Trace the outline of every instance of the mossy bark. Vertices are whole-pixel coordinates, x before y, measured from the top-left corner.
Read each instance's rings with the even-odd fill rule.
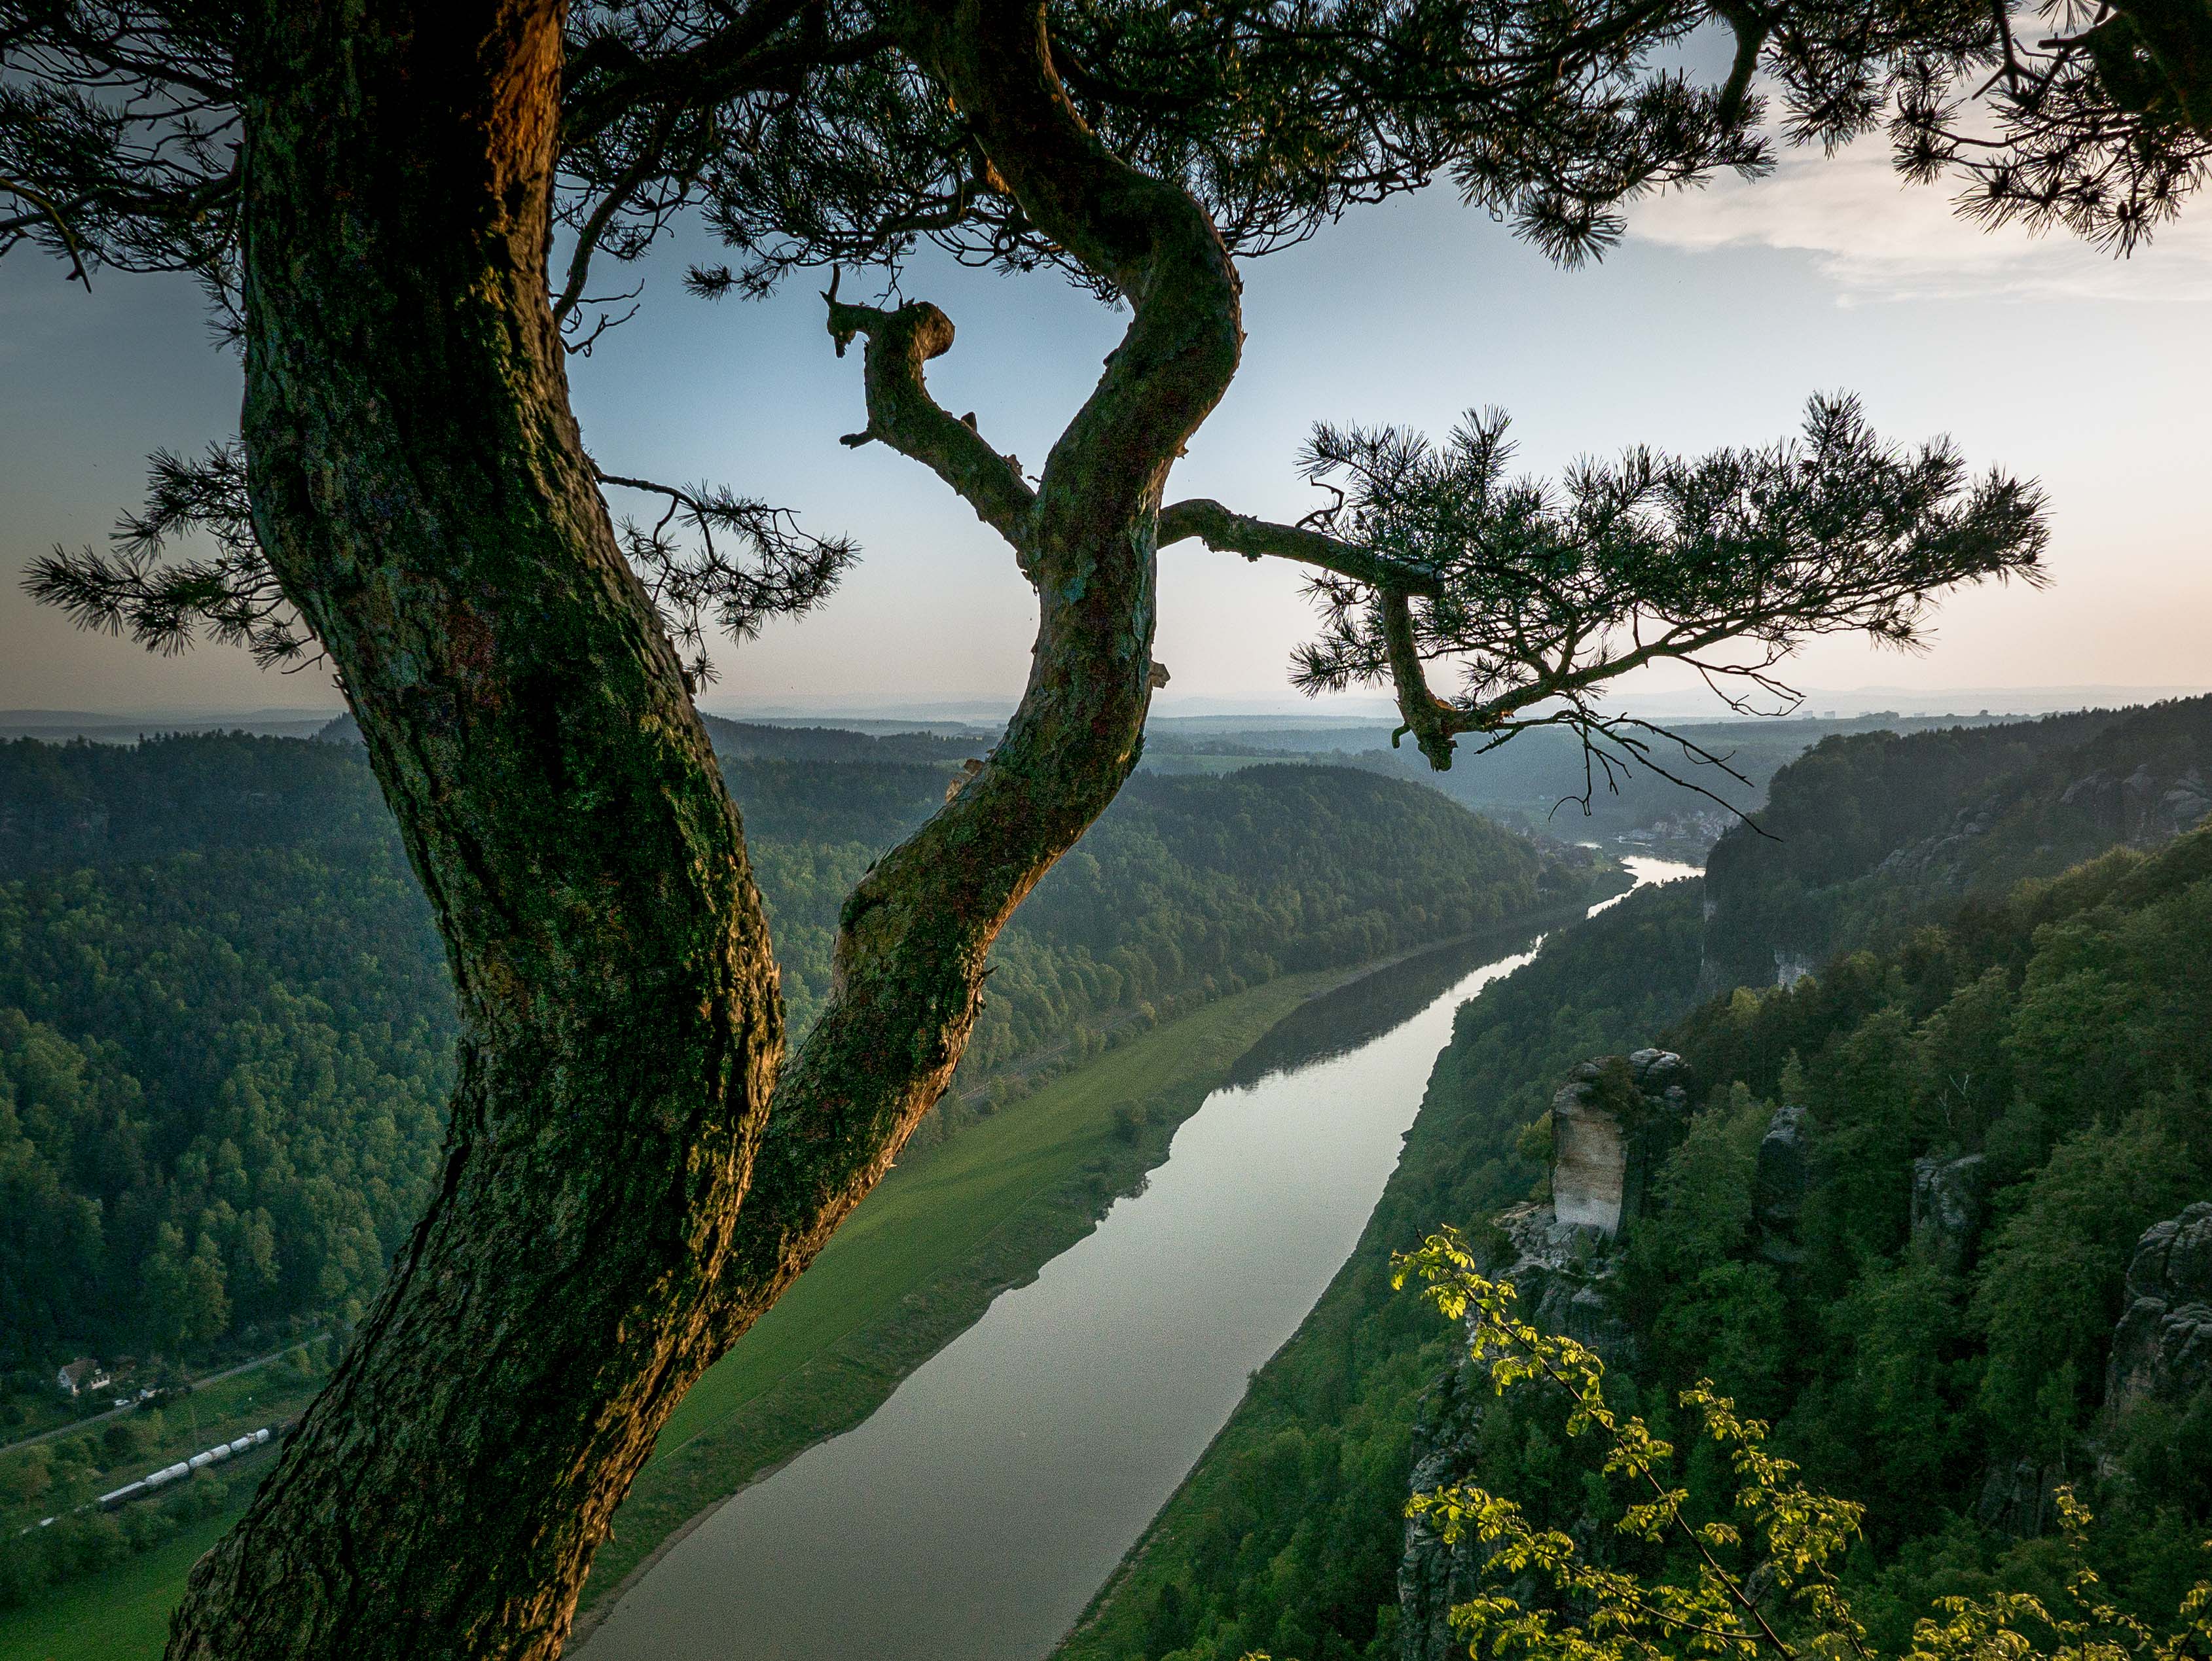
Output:
[[[1017,904],[1109,802],[1136,762],[1152,675],[1154,522],[1168,467],[1229,382],[1241,343],[1235,279],[1217,236],[1188,197],[1115,161],[1079,121],[1051,73],[1040,5],[968,0],[909,17],[915,55],[940,76],[1030,215],[1122,288],[1134,306],[1127,339],[1005,528],[1041,597],[1035,664],[1021,706],[986,767],[940,814],[871,872],[843,908],[832,998],[787,1067],[771,946],[734,811],[653,609],[619,552],[571,413],[545,277],[562,67],[556,0],[365,0],[325,8],[261,2],[246,24],[246,439],[257,530],[283,582],[337,666],[448,948],[463,1022],[442,1180],[353,1347],[239,1527],[199,1563],[172,1628],[172,1658],[552,1657],[560,1652],[593,1549],[674,1403],[808,1262],[945,1088],[976,1018],[986,950]]]
[[[251,23],[244,433],[258,533],[337,667],[447,946],[464,1028],[447,1146],[436,1194],[331,1387],[312,1407],[247,1518],[196,1569],[170,1645],[174,1656],[552,1655],[590,1557],[665,1415],[714,1353],[719,1287],[783,1046],[775,969],[735,813],[653,609],[619,552],[574,422],[544,283],[561,38],[553,4],[444,3],[413,8],[267,6]]]

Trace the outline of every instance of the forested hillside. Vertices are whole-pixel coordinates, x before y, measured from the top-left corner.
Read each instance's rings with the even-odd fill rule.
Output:
[[[2203,1040],[2212,996],[2212,831],[2198,831],[2148,857],[2123,848],[2052,881],[2032,881],[1886,953],[1843,956],[1788,988],[1736,991],[1660,1037],[1689,1063],[1698,1109],[1652,1178],[1650,1210],[1585,1261],[1578,1315],[1610,1353],[1618,1389],[1668,1434],[1677,1393],[1705,1377],[1774,1428],[1773,1446],[1816,1487],[1865,1505],[1865,1539],[1845,1571],[1875,1653],[1902,1653],[1935,1597],[2002,1587],[2063,1603],[2055,1489],[2069,1483],[2097,1514],[2089,1560],[2124,1609],[2166,1621],[2206,1570],[2203,1544],[2212,1525],[2212,1057]],[[1533,1410],[1480,1400],[1454,1403],[1424,1440],[1446,1455],[1432,1481],[1475,1469],[1483,1484],[1524,1501],[1539,1526],[1586,1530],[1590,1454]],[[1720,1460],[1691,1456],[1683,1470],[1694,1516],[1727,1515],[1735,1479]],[[1661,1558],[1633,1565],[1646,1574],[1679,1567]],[[1430,1645],[1443,1638],[1431,1619],[1413,1623]]]
[[[1421,780],[1477,811],[1494,815],[1510,825],[1559,836],[1616,838],[1639,828],[1669,827],[1687,844],[1701,847],[1765,800],[1771,779],[1814,747],[1844,739],[1881,743],[1885,735],[1973,730],[1990,724],[1988,718],[1910,717],[1890,714],[1816,718],[1802,714],[1784,718],[1669,724],[1683,743],[1655,742],[1651,758],[1710,798],[1644,767],[1623,771],[1609,780],[1601,768],[1587,775],[1580,739],[1567,730],[1537,730],[1486,754],[1461,758],[1446,774],[1430,773],[1411,749],[1373,749],[1344,760],[1394,776]]]
[[[2150,848],[2197,823],[2212,807],[2212,699],[2191,699],[2120,712],[2097,711],[1992,727],[1949,729],[1899,738],[1880,734],[1829,738],[1778,776],[1759,821],[1765,837],[1741,827],[1723,838],[1710,856],[1709,990],[1768,983],[1847,947],[1891,935],[1917,920],[1942,915],[1969,893],[2000,894],[2023,876],[2052,875],[2116,845]]]
[[[1424,785],[1505,824],[1559,837],[1610,839],[1644,831],[1644,841],[1695,858],[1735,821],[1735,812],[1757,809],[1776,773],[1832,737],[1948,731],[1997,724],[1990,716],[1813,716],[1801,713],[1784,718],[1673,724],[1683,745],[1659,742],[1651,754],[1684,784],[1645,767],[1620,772],[1609,780],[1601,769],[1587,774],[1582,742],[1569,730],[1538,729],[1492,750],[1457,755],[1449,772],[1437,773],[1411,746],[1390,747],[1391,724],[1283,727],[1156,721],[1147,737],[1146,767],[1164,772],[1218,771],[1273,755],[1358,767]]]
[[[418,889],[392,847],[376,841],[344,849],[232,849],[0,884],[0,1211],[9,1221],[0,1235],[0,1363],[19,1367],[82,1343],[185,1355],[228,1337],[270,1334],[296,1317],[356,1314],[417,1211],[439,1143],[454,1027],[448,984]]]
[[[0,746],[0,1360],[20,1390],[51,1389],[51,1365],[80,1349],[185,1357],[272,1341],[313,1322],[356,1315],[420,1207],[439,1146],[454,1021],[442,957],[358,748],[287,740],[185,738],[136,748]],[[1449,936],[1586,891],[1595,867],[1564,863],[1423,791],[1355,773],[1264,768],[1229,779],[1158,779],[1134,785],[1006,933],[969,1071],[1087,1053],[1116,1028],[1294,969],[1332,967]],[[819,1008],[836,904],[859,872],[945,795],[951,767],[754,758],[729,763],[778,935],[793,1022]]]
[[[0,881],[53,870],[105,866],[160,858],[181,852],[373,841],[397,846],[386,810],[357,749],[234,734],[173,737],[131,746],[79,742],[57,745],[26,738],[0,743]]]
[[[2212,1370],[2107,1403],[2107,1366],[2130,1258],[2146,1228],[2212,1194],[2212,1056],[2202,1039],[2212,998],[2212,829],[2172,840],[2203,808],[2191,800],[2209,705],[2203,700],[1990,730],[1830,740],[1775,779],[1771,842],[1739,832],[1704,881],[1644,893],[1548,942],[1535,963],[1463,1008],[1396,1173],[1354,1256],[1066,1647],[1069,1657],[1225,1661],[1254,1650],[1319,1661],[1452,1654],[1440,1628],[1401,1626],[1404,1512],[1418,1454],[1463,1459],[1444,1474],[1513,1494],[1535,1519],[1585,1537],[1586,1452],[1506,1408],[1450,1406],[1458,1336],[1387,1283],[1388,1256],[1447,1222],[1483,1239],[1500,1207],[1542,1190],[1551,1097],[1574,1063],[1658,1043],[1688,1058],[1702,1113],[1655,1185],[1663,1205],[1627,1236],[1608,1309],[1627,1329],[1620,1400],[1667,1426],[1668,1391],[1705,1373],[1778,1424],[1777,1442],[1820,1482],[1871,1505],[1869,1548],[1851,1565],[1891,1645],[1937,1591],[2047,1584],[2054,1484],[2097,1480],[2101,1565],[2135,1607],[2171,1613],[2212,1527]],[[1775,987],[1777,919],[1810,919],[1850,952]],[[1800,1192],[1777,1196],[1790,1162],[1757,1155],[1781,1107],[1807,1154]],[[1755,984],[1698,1005],[1716,967],[1748,955]],[[1716,1499],[1724,1471],[1690,1459],[1700,1501]]]
[[[1091,834],[1046,877],[995,949],[992,992],[969,1052],[982,1067],[1089,1024],[1100,1011],[1145,1012],[1176,999],[1205,998],[1290,972],[1350,965],[1421,942],[1457,937],[1538,906],[1562,904],[1589,893],[1595,866],[1562,849],[1550,854],[1426,791],[1347,769],[1267,766],[1217,779],[1141,779],[1133,781]]]

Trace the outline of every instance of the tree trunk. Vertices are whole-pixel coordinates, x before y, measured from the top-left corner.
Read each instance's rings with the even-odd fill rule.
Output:
[[[329,1389],[311,1408],[246,1519],[196,1567],[170,1640],[173,1657],[547,1657],[558,1653],[591,1553],[663,1420],[716,1349],[717,1287],[782,1046],[776,974],[733,809],[654,611],[620,554],[579,441],[544,282],[561,46],[555,0],[448,0],[367,9],[269,3],[251,25],[244,433],[258,536],[338,669],[448,949],[462,1020],[459,1081],[436,1195]]]
[[[1032,494],[1014,473],[993,500],[1041,601],[1035,664],[1021,706],[981,773],[847,900],[830,1005],[787,1069],[774,965],[738,821],[653,610],[617,550],[570,414],[544,275],[560,71],[557,0],[402,0],[327,9],[264,1],[248,27],[246,438],[257,530],[286,588],[337,665],[449,951],[462,1017],[459,1075],[441,1186],[331,1385],[309,1410],[243,1522],[198,1565],[171,1633],[171,1658],[550,1658],[560,1652],[592,1552],[663,1422],[691,1381],[770,1305],[878,1177],[951,1076],[980,1006],[985,952],[1018,903],[1109,802],[1137,761],[1152,680],[1156,518],[1167,470],[1228,385],[1241,348],[1237,282],[1221,242],[1187,195],[1121,165],[1083,127],[1054,78],[1036,0],[968,0],[911,18],[915,56],[941,76],[1032,218],[1129,296],[1132,325]]]
[[[926,0],[904,18],[909,52],[945,85],[994,167],[1034,221],[1129,298],[1133,318],[1097,386],[1053,449],[1033,496],[1017,470],[928,399],[919,376],[923,361],[951,348],[952,328],[932,306],[888,315],[831,303],[832,318],[867,316],[898,340],[870,340],[870,433],[929,464],[1006,538],[1039,596],[1040,621],[1024,698],[982,770],[938,815],[866,876],[842,909],[831,1001],[782,1077],[729,1271],[725,1331],[742,1331],[876,1180],[906,1133],[945,1088],[980,1009],[985,951],[1018,902],[1111,801],[1138,762],[1152,683],[1157,520],[1168,471],[1233,379],[1243,345],[1239,284],[1220,236],[1191,197],[1115,158],[1079,119],[1052,67],[1042,0]]]

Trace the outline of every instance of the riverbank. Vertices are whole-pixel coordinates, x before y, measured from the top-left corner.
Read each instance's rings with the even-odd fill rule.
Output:
[[[1396,1564],[1417,1405],[1458,1340],[1419,1299],[1392,1291],[1390,1255],[1447,1221],[1474,1232],[1533,1179],[1517,1140],[1567,1066],[1590,1055],[1635,1047],[1693,998],[1699,911],[1696,890],[1674,890],[1615,909],[1612,901],[1593,907],[1590,919],[1550,938],[1534,961],[1463,1007],[1434,1066],[1400,1160],[1353,1249],[1293,1335],[1250,1379],[1243,1397],[1051,1652],[1056,1661],[1116,1661],[1197,1646],[1201,1619],[1206,1653],[1361,1654],[1389,1646],[1396,1616]],[[1682,865],[1638,857],[1638,887],[1695,874]],[[1284,1470],[1298,1470],[1296,1505],[1279,1500]]]
[[[1178,1129],[1258,1041],[1308,999],[1443,945],[1346,968],[1284,978],[1216,1002],[1138,1036],[895,1169],[775,1309],[685,1397],[621,1511],[585,1592],[572,1652],[637,1575],[727,1500],[812,1446],[864,1422],[912,1372],[975,1322],[1003,1289],[1022,1284],[1092,1230],[1116,1196],[1139,1191]],[[0,1616],[0,1661],[150,1661],[161,1650],[168,1609],[191,1563],[230,1525],[244,1504],[240,1501],[153,1550],[62,1590],[36,1608]],[[1558,912],[1530,915],[1500,931],[1532,934],[1557,918]]]
[[[1299,1005],[1234,1064],[1143,1186],[915,1370],[867,1419],[722,1504],[615,1603],[583,1653],[591,1661],[842,1661],[854,1655],[966,1656],[973,1661],[1032,1661],[1052,1646],[1236,1405],[1249,1373],[1288,1337],[1342,1260],[1401,1154],[1402,1136],[1458,1002],[1524,959],[1526,932],[1452,948]]]
[[[1092,1228],[1116,1195],[1134,1191],[1164,1157],[1174,1133],[1246,1051],[1291,1010],[1337,976],[1290,976],[1219,1001],[1131,1040],[890,1174],[757,1327],[687,1395],[616,1519],[614,1537],[600,1550],[585,1593],[572,1652],[631,1581],[723,1501],[813,1445],[864,1421],[905,1377],[976,1320],[1002,1290],[1022,1283]]]
[[[616,1519],[614,1537],[600,1550],[581,1603],[572,1654],[633,1585],[723,1504],[812,1446],[866,1422],[908,1375],[974,1325],[1003,1290],[1034,1281],[1041,1269],[1091,1234],[1117,1196],[1141,1192],[1178,1130],[1293,1011],[1354,981],[1378,981],[1390,970],[1484,942],[1499,950],[1582,914],[1586,901],[1529,914],[1492,930],[1392,954],[1361,965],[1282,979],[1215,1003],[1134,1039],[894,1172],[767,1318],[688,1395]]]

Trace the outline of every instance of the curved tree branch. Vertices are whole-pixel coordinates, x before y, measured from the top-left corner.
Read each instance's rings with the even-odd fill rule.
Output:
[[[768,67],[769,43],[806,9],[810,0],[755,0],[731,24],[678,55],[648,58],[611,32],[589,40],[569,58],[565,76],[562,138],[564,146],[574,146],[595,137],[629,112],[642,107],[670,108],[725,101],[755,88]]]
[[[12,221],[0,221],[0,236],[20,227],[41,222],[50,223],[63,245],[70,264],[70,278],[81,283],[89,293],[91,286],[80,242],[64,210],[48,196],[23,183],[0,175],[0,193],[11,194],[31,204],[32,213]]]
[[[1237,553],[1251,561],[1272,556],[1309,565],[1355,581],[1411,595],[1434,595],[1442,591],[1441,580],[1433,573],[1303,525],[1285,525],[1235,513],[1216,500],[1188,498],[1163,508],[1159,517],[1159,544],[1164,547],[1194,536],[1216,551]]]
[[[923,366],[951,349],[955,334],[951,321],[935,305],[918,301],[889,312],[840,300],[835,282],[823,296],[828,310],[828,328],[841,358],[855,336],[866,336],[863,371],[869,422],[864,429],[841,440],[852,448],[876,439],[931,468],[1019,553],[1036,499],[1013,458],[996,454],[971,424],[952,415],[935,402],[927,389]]]
[[[1616,464],[1577,463],[1559,486],[1508,476],[1507,420],[1497,411],[1471,416],[1440,446],[1405,431],[1317,428],[1304,458],[1308,479],[1336,495],[1318,519],[1340,536],[1264,525],[1226,531],[1245,552],[1273,554],[1321,567],[1308,588],[1324,614],[1322,637],[1297,650],[1296,679],[1310,692],[1387,683],[1424,756],[1439,771],[1449,767],[1460,735],[1482,734],[1486,750],[1533,726],[1567,725],[1582,736],[1589,776],[1636,765],[1675,778],[1654,761],[1641,724],[1605,712],[1595,700],[1601,688],[1655,662],[1685,664],[1742,712],[1761,696],[1790,706],[1797,696],[1772,670],[1805,639],[1847,631],[1909,649],[1935,591],[1984,579],[2039,581],[2046,530],[2039,491],[1997,472],[1974,481],[1947,440],[1907,449],[1881,441],[1848,397],[1813,398],[1800,439],[1686,460],[1632,449]],[[1442,659],[1459,668],[1462,687],[1448,698],[1431,688],[1427,665]],[[1684,743],[1687,760],[1703,766],[1715,760]],[[1403,578],[1411,570],[1428,579],[1417,591]]]
[[[578,228],[562,291],[553,299],[552,309],[556,321],[565,324],[583,300],[593,258],[614,217],[660,165],[673,112],[664,111],[654,124],[653,135],[617,179],[604,192]]]
[[[951,326],[933,307],[832,310],[832,329],[868,333],[870,432],[933,466],[1008,536],[1038,591],[1040,621],[1029,684],[1006,733],[973,780],[866,876],[842,909],[830,1003],[782,1072],[734,1249],[720,1332],[733,1337],[764,1309],[884,1169],[914,1124],[945,1089],[976,1019],[987,951],[1014,908],[1112,799],[1136,764],[1152,688],[1156,520],[1164,476],[1234,373],[1242,343],[1237,284],[1226,251],[1204,213],[1182,189],[1134,170],[1111,154],[1074,112],[1052,68],[1041,0],[948,0],[920,17],[914,48],[973,121],[983,153],[1036,222],[1131,298],[1133,319],[1097,386],[1054,446],[1032,501],[1017,471],[921,391],[920,366],[951,342]]]
[[[1466,730],[1462,718],[1434,696],[1426,682],[1414,633],[1410,602],[1404,591],[1386,587],[1378,593],[1377,603],[1393,687],[1407,731],[1411,731],[1421,753],[1437,771],[1449,770],[1452,758],[1454,732]],[[1400,734],[1393,733],[1394,748]]]

